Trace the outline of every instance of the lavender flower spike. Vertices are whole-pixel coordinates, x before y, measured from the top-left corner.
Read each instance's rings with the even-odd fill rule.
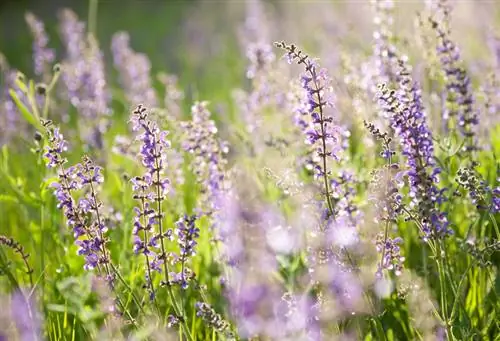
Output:
[[[130,38],[127,32],[118,32],[112,36],[111,48],[113,53],[113,61],[120,75],[120,81],[125,91],[125,94],[129,103],[136,103],[143,101],[148,107],[155,107],[159,104],[150,78],[151,64],[147,56],[144,54],[133,51],[130,46]]]
[[[67,161],[62,154],[67,150],[67,143],[57,128],[47,130],[49,143],[46,147],[44,154],[48,168],[58,169],[58,180],[51,184],[58,203],[57,207],[63,210],[68,225],[72,228],[76,244],[78,248],[78,254],[85,257],[85,270],[90,270],[104,266],[106,279],[111,283],[113,279],[108,269],[109,257],[106,247],[107,240],[105,236],[107,229],[100,211],[102,205],[97,196],[97,189],[104,179],[101,173],[101,168],[97,166],[87,157],[83,157],[83,162],[68,168],[64,168]],[[76,190],[84,190],[84,194],[77,202],[74,197]]]
[[[445,91],[446,95],[446,109],[443,117],[448,124],[448,128],[452,129],[457,127],[465,139],[464,152],[470,152],[478,148],[475,141],[476,127],[479,123],[477,113],[474,104],[475,100],[473,94],[471,80],[462,64],[459,47],[450,39],[449,32],[436,21],[430,19],[432,26],[436,32],[438,40],[438,44],[436,48],[443,72],[446,87]]]
[[[108,127],[107,116],[110,112],[109,104],[111,97],[106,85],[106,81],[104,65],[104,56],[98,45],[97,40],[91,35],[85,36],[85,24],[79,20],[75,13],[69,10],[64,10],[61,14],[61,33],[66,52],[62,65],[62,80],[66,87],[66,94],[70,103],[78,110],[84,140],[91,146],[99,149],[103,147],[102,135]]]
[[[379,101],[391,118],[391,124],[395,132],[399,136],[402,147],[402,152],[406,159],[408,170],[406,174],[409,179],[411,204],[416,210],[421,224],[424,240],[431,238],[442,238],[452,233],[448,226],[446,214],[439,211],[438,207],[443,201],[443,190],[438,189],[436,184],[439,180],[438,176],[440,169],[435,166],[432,134],[427,125],[425,112],[423,107],[419,88],[417,84],[413,82],[404,61],[400,60],[399,88],[397,92],[387,90],[383,86],[379,96]]]
[[[287,51],[286,55],[289,62],[295,61],[305,67],[305,72],[301,77],[301,84],[307,95],[307,109],[303,112],[311,117],[309,124],[302,124],[304,133],[306,136],[306,143],[315,147],[317,155],[321,159],[321,163],[314,167],[316,178],[323,178],[324,184],[324,189],[330,214],[333,214],[334,209],[332,204],[330,188],[328,181],[329,174],[327,164],[327,159],[332,158],[336,158],[342,147],[338,142],[339,128],[334,124],[333,117],[327,114],[327,107],[333,107],[333,102],[328,96],[330,78],[329,78],[325,69],[320,69],[318,64],[306,55],[293,44],[288,45],[283,42],[274,44],[279,48],[283,49]]]
[[[55,60],[55,51],[52,49],[47,47],[49,39],[45,31],[45,28],[43,22],[39,20],[36,16],[31,13],[27,13],[25,17],[27,23],[34,38],[33,43],[34,72],[38,76],[48,76],[52,68],[52,64]],[[44,79],[45,81],[48,79]]]
[[[149,119],[147,110],[143,105],[139,105],[134,111],[130,119],[133,131],[138,131],[142,133],[136,137],[141,142],[139,155],[146,171],[142,176],[138,176],[132,179],[134,194],[134,198],[141,204],[135,208],[136,216],[134,220],[134,251],[146,255],[146,279],[150,292],[150,297],[154,297],[154,290],[152,286],[151,271],[162,272],[162,266],[168,279],[168,271],[165,259],[167,257],[164,244],[164,238],[170,236],[172,231],[163,231],[162,222],[163,217],[162,204],[169,189],[170,181],[164,175],[167,161],[165,150],[170,147],[170,143],[166,138],[168,133],[159,129],[156,123]]]
[[[192,165],[192,169],[196,176],[198,181],[203,185],[202,202],[202,209],[205,213],[210,215],[218,210],[218,198],[224,190],[226,186],[226,181],[224,173],[224,169],[227,162],[224,156],[228,151],[228,147],[226,142],[220,140],[217,136],[218,130],[216,125],[210,116],[211,114],[207,107],[208,102],[197,102],[192,107],[192,120],[187,122],[182,122],[181,126],[186,133],[182,146],[185,151],[193,155],[194,159]]]

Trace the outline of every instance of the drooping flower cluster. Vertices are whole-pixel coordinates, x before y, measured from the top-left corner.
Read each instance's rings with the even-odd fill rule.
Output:
[[[465,138],[464,151],[469,152],[476,150],[477,148],[475,137],[476,133],[476,126],[479,124],[477,110],[474,106],[475,102],[472,87],[471,80],[463,64],[458,46],[451,40],[449,32],[440,21],[429,18],[438,40],[436,48],[445,82],[446,107],[442,115],[443,119],[448,123],[447,129],[458,129]]]
[[[52,69],[52,65],[55,60],[55,51],[47,46],[49,39],[45,31],[45,28],[43,22],[39,20],[36,16],[31,13],[26,13],[25,19],[33,36],[33,49],[34,71],[37,76],[43,76],[43,81],[48,81],[48,77]]]
[[[143,175],[132,178],[134,197],[140,204],[134,209],[136,213],[133,232],[134,238],[134,250],[136,254],[141,253],[145,255],[147,270],[147,282],[151,290],[150,294],[154,298],[154,293],[151,286],[151,270],[162,272],[161,265],[166,269],[164,238],[171,238],[172,231],[163,231],[163,221],[162,205],[168,192],[170,183],[164,174],[167,162],[165,150],[170,147],[170,142],[166,139],[168,132],[160,130],[155,122],[149,120],[147,109],[140,104],[134,111],[130,119],[133,131],[141,131],[137,138],[141,142],[139,155],[146,171]]]
[[[45,149],[45,155],[47,166],[57,170],[58,180],[51,184],[58,203],[57,207],[63,210],[68,224],[72,229],[76,244],[79,248],[77,253],[85,257],[84,269],[89,270],[102,266],[106,269],[107,280],[111,282],[113,280],[107,268],[109,257],[106,248],[107,241],[105,235],[107,228],[104,223],[100,210],[102,205],[97,196],[98,185],[104,181],[101,168],[95,165],[88,157],[84,157],[82,163],[66,168],[67,159],[62,155],[67,149],[67,144],[58,128],[47,129],[49,142]],[[79,190],[83,190],[83,195],[77,202],[75,193]]]
[[[399,139],[401,144],[403,157],[405,156],[408,169],[405,173],[408,177],[410,190],[409,195],[411,199],[411,207],[416,209],[424,238],[441,238],[453,232],[448,227],[448,222],[445,213],[439,211],[438,205],[443,201],[443,190],[438,189],[436,184],[439,180],[438,176],[440,169],[435,166],[432,134],[427,126],[426,115],[423,107],[419,88],[417,84],[413,82],[404,61],[400,60],[400,80],[398,92],[391,91],[382,86],[379,95],[379,101],[383,109],[390,115],[391,125]]]
[[[474,168],[478,165],[473,162],[472,167],[466,167],[459,169],[457,173],[456,182],[467,191],[472,203],[477,209],[490,211],[492,213],[500,213],[500,187],[491,187]],[[500,177],[495,181],[500,182]]]
[[[111,48],[113,55],[113,61],[120,77],[120,82],[124,90],[128,102],[132,104],[142,102],[148,107],[158,107],[158,102],[155,91],[152,85],[150,74],[151,70],[151,64],[148,57],[144,54],[135,52],[130,46],[130,37],[128,33],[124,32],[118,32],[113,35],[111,44]]]
[[[214,329],[216,332],[221,333],[228,337],[232,338],[233,334],[230,329],[230,324],[208,304],[204,302],[197,302],[195,305],[196,311],[196,315],[202,319],[206,325]]]
[[[110,109],[109,105],[110,97],[107,86],[105,75],[103,55],[94,36],[86,35],[85,24],[79,20],[75,13],[67,9],[61,12],[61,25],[60,29],[66,53],[62,65],[62,79],[66,89],[68,100],[78,111],[84,140],[93,147],[103,148],[102,134],[107,130],[107,121],[106,116],[110,114]]]

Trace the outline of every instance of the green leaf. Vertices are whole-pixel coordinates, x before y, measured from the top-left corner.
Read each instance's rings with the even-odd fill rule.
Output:
[[[0,202],[7,203],[18,203],[18,199],[14,196],[9,195],[5,194],[0,194]]]
[[[33,115],[29,110],[22,102],[14,90],[10,89],[9,92],[11,97],[15,103],[25,120],[36,128],[41,130],[41,124],[37,121]]]

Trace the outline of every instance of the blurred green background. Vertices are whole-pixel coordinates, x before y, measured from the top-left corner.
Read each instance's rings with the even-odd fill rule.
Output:
[[[107,70],[111,80],[115,80],[110,47],[111,39],[114,33],[124,30],[130,33],[132,49],[147,54],[151,61],[153,75],[160,71],[176,74],[187,95],[186,101],[211,98],[212,102],[227,101],[231,93],[230,89],[244,79],[244,62],[240,53],[236,38],[237,21],[243,18],[244,2],[230,3],[223,1],[169,0],[149,0],[145,1],[121,0],[98,0],[98,8],[96,33],[106,60]],[[58,29],[58,11],[63,8],[69,8],[75,11],[81,20],[87,21],[89,9],[89,0],[38,0],[26,1],[4,0],[0,2],[0,50],[6,57],[10,66],[32,77],[32,38],[24,19],[24,14],[29,10],[45,23],[45,28],[50,37],[49,46],[57,49],[57,61],[63,57]]]

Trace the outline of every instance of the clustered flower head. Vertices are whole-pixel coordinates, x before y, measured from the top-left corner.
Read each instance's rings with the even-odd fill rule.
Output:
[[[147,56],[144,54],[133,51],[130,46],[130,37],[128,33],[124,32],[118,32],[113,35],[111,44],[111,48],[113,55],[113,61],[120,77],[120,82],[124,90],[128,102],[133,104],[142,102],[149,107],[155,107],[159,104],[150,78],[151,64]]]
[[[417,212],[420,220],[422,232],[425,239],[432,238],[441,238],[452,233],[448,226],[449,224],[445,213],[439,211],[438,205],[444,201],[443,190],[437,188],[438,176],[440,169],[435,166],[432,134],[427,126],[426,117],[418,85],[412,80],[404,61],[400,60],[399,87],[398,91],[391,91],[382,86],[379,95],[379,101],[383,108],[390,115],[391,125],[399,139],[402,149],[402,153],[406,158],[407,169],[405,173],[408,177],[410,190],[411,205]]]
[[[57,207],[63,210],[68,224],[72,229],[76,244],[78,248],[78,254],[85,257],[85,269],[90,270],[102,265],[106,267],[109,259],[106,249],[107,240],[105,236],[107,229],[100,211],[102,204],[98,198],[98,186],[103,183],[102,169],[94,164],[90,158],[84,157],[82,163],[69,167],[64,167],[68,160],[62,155],[69,148],[58,127],[52,129],[47,128],[48,140],[44,155],[46,159],[47,167],[55,169],[58,174],[58,180],[51,184],[58,203]],[[77,192],[84,192],[77,201]],[[113,281],[108,271],[108,280]],[[47,127],[50,123],[46,122]]]

